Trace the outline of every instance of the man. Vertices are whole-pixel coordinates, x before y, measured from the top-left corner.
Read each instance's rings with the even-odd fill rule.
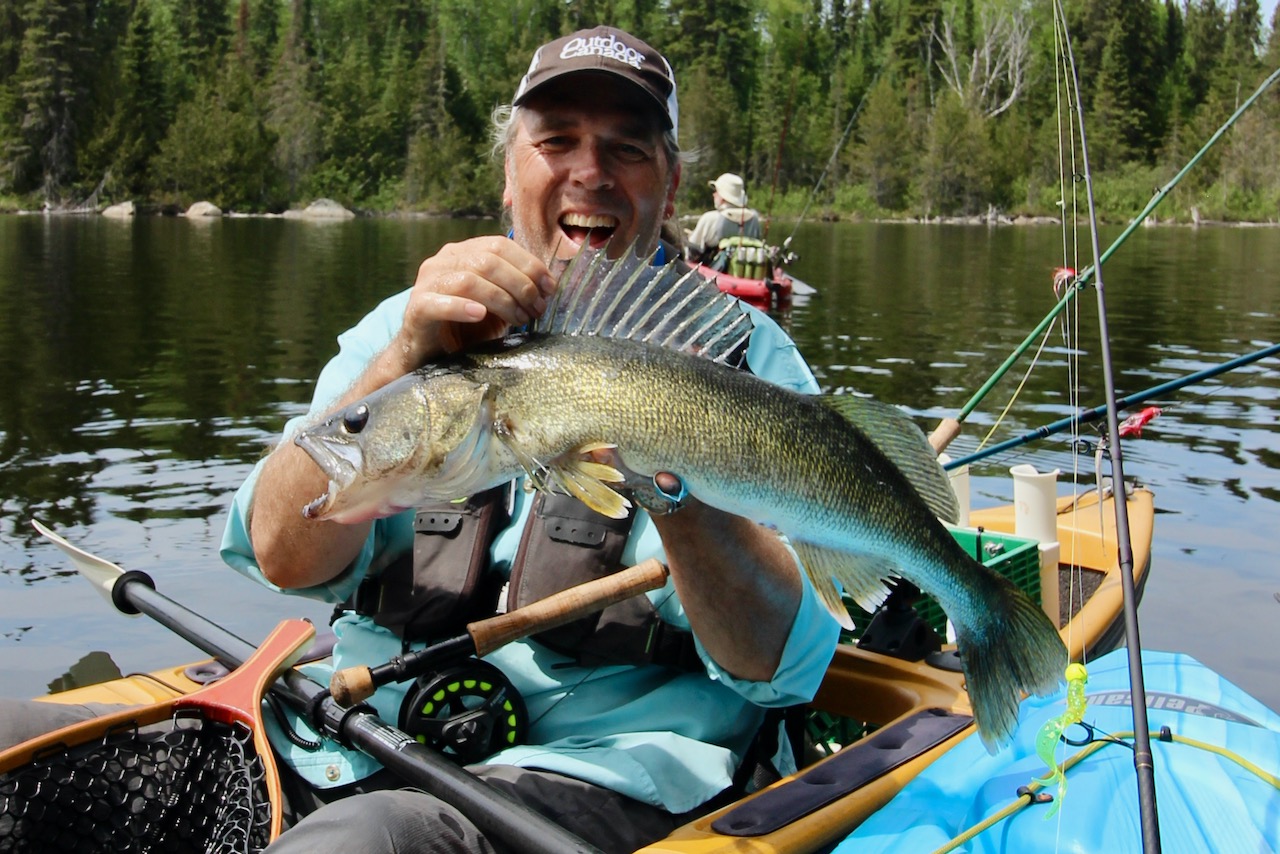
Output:
[[[645,602],[680,652],[651,664],[628,646],[602,663],[595,635],[563,646],[536,640],[514,642],[488,657],[522,695],[531,719],[526,742],[489,756],[476,773],[606,851],[630,851],[664,835],[726,793],[763,717],[762,707],[795,704],[813,696],[834,648],[838,630],[798,571],[793,555],[773,531],[692,501],[662,518],[638,513],[629,530],[607,537],[624,564],[660,556],[672,579]],[[447,246],[421,264],[414,287],[386,301],[340,339],[341,350],[318,378],[311,414],[286,426],[287,438],[302,424],[353,401],[443,354],[489,340],[541,314],[554,287],[553,270],[585,245],[671,257],[658,239],[664,222],[672,217],[681,170],[676,141],[678,110],[673,74],[663,56],[629,33],[602,26],[553,41],[539,49],[497,129],[505,154],[504,204],[510,212],[511,237],[479,237]],[[300,509],[327,487],[321,470],[286,438],[253,472],[235,498],[222,549],[227,563],[263,583],[347,605],[335,624],[334,667],[379,663],[440,633],[442,625],[393,614],[386,604],[410,600],[412,585],[457,576],[457,554],[416,524],[414,512],[352,525],[304,520]],[[453,808],[417,791],[371,790],[398,785],[361,756],[335,750],[309,751],[281,743],[288,762],[331,801],[280,837],[281,850],[501,851]],[[555,499],[536,496],[521,483],[498,500],[510,519],[486,534],[482,573],[536,579],[599,558],[594,550],[548,538],[546,518]],[[757,375],[799,389],[817,389],[793,345],[773,323],[758,313],[746,358]],[[407,686],[387,685],[370,702],[386,720],[397,721]],[[578,513],[562,501],[557,512]],[[663,487],[679,483],[662,473]]]
[[[724,173],[709,184],[713,189],[713,209],[703,214],[688,238],[686,250],[691,261],[712,262],[716,257],[722,240],[729,237],[762,238],[761,224],[758,212],[746,206],[746,196],[744,180],[734,173]]]

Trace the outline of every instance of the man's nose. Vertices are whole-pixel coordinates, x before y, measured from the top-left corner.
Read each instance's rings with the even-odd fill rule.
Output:
[[[598,142],[586,142],[575,150],[572,166],[572,178],[574,182],[589,190],[607,189],[613,186],[614,179],[608,154],[603,145]]]

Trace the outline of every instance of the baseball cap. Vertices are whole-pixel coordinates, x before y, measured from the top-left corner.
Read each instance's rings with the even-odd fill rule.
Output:
[[[536,90],[551,81],[566,75],[589,71],[610,73],[635,85],[653,100],[674,136],[678,130],[678,106],[675,80],[670,64],[659,52],[633,35],[612,27],[602,26],[578,31],[545,44],[535,52],[527,72],[521,80],[512,103],[518,107]]]
[[[724,200],[734,206],[741,207],[746,204],[745,184],[741,177],[732,173],[724,173],[709,183]]]

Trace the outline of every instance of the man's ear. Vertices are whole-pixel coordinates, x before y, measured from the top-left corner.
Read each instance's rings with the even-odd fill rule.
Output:
[[[677,191],[679,187],[682,175],[682,164],[678,160],[674,166],[670,185],[667,196],[663,219],[669,219],[675,215],[675,199]]]

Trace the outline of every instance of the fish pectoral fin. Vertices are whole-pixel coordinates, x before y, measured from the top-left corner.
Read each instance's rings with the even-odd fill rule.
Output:
[[[895,574],[893,564],[883,559],[867,555],[831,549],[800,541],[793,544],[809,578],[824,605],[847,628],[852,628],[851,620],[833,581],[838,581],[847,595],[868,612],[874,612],[887,596],[886,580]]]
[[[624,475],[613,466],[581,459],[576,451],[565,455],[552,462],[546,469],[548,486],[559,489],[575,497],[592,510],[614,519],[625,519],[632,503],[608,484],[615,483],[620,484],[625,481]]]

